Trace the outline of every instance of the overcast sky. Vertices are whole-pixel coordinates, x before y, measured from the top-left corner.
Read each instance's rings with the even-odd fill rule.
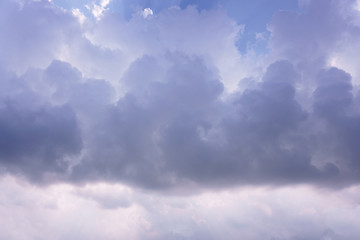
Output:
[[[360,1],[348,0],[110,0],[0,0],[0,229],[0,240],[98,240],[132,239],[145,240],[191,239],[198,240],[360,240],[360,19]]]

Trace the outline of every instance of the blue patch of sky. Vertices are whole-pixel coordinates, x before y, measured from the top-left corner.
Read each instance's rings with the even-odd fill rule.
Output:
[[[193,4],[197,5],[201,9],[209,9],[220,6],[227,12],[227,14],[239,24],[244,24],[246,28],[236,44],[241,53],[247,53],[248,48],[252,48],[256,53],[262,53],[267,52],[267,41],[270,34],[267,30],[267,25],[271,20],[273,15],[280,10],[285,10],[298,11],[298,0],[223,0],[215,0],[211,1],[207,0],[184,0],[180,3],[182,7]]]
[[[52,0],[53,3],[57,6],[59,6],[66,9],[71,9],[76,8],[83,9],[85,4],[89,2],[88,1],[80,0]]]
[[[267,30],[267,25],[271,20],[273,14],[280,10],[285,10],[298,11],[298,0],[112,0],[107,7],[112,12],[120,14],[123,18],[128,20],[136,12],[144,8],[151,8],[155,13],[159,12],[163,9],[176,5],[185,8],[190,5],[196,5],[200,11],[203,10],[208,10],[220,7],[226,11],[230,18],[234,19],[239,24],[245,24],[245,29],[236,44],[239,50],[242,54],[246,53],[248,49],[252,49],[259,54],[267,52],[267,41],[270,34]],[[53,0],[54,4],[62,7],[66,9],[78,8],[87,16],[91,15],[89,11],[85,8],[85,4],[90,4],[94,2],[90,0]],[[99,4],[100,0],[97,1]]]
[[[237,46],[240,52],[245,53],[249,47],[253,47],[252,45],[257,46],[253,48],[257,53],[267,52],[267,40],[270,35],[267,29],[267,24],[271,21],[272,17],[277,11],[281,10],[285,10],[298,11],[298,5],[297,0],[254,0],[250,1],[244,0],[229,0],[224,3],[223,7],[231,18],[236,20],[240,24],[245,24],[245,30],[242,36],[237,43]]]

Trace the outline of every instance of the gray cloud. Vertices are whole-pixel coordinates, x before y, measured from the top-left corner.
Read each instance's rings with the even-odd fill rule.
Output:
[[[11,33],[20,41],[21,37],[7,28],[9,35],[1,44],[9,46],[7,55],[21,56],[20,52],[30,58],[32,52],[42,48],[49,64],[43,67],[27,62],[21,62],[24,74],[19,74],[11,61],[5,63],[0,73],[2,86],[0,93],[1,167],[6,171],[19,173],[32,180],[45,183],[51,178],[76,183],[101,181],[122,182],[150,189],[176,189],[189,192],[195,189],[225,187],[241,184],[261,184],[270,185],[306,183],[329,186],[344,186],[358,181],[357,145],[360,135],[358,124],[359,116],[351,75],[340,69],[327,67],[326,61],[345,33],[350,34],[355,27],[345,19],[344,11],[348,9],[339,2],[311,1],[304,13],[281,12],[276,15],[269,27],[272,33],[270,45],[272,61],[259,79],[230,94],[226,93],[216,58],[227,59],[222,55],[234,56],[228,42],[234,43],[234,32],[239,27],[220,11],[201,13],[192,8],[166,10],[153,19],[146,19],[136,16],[125,25],[117,24],[129,34],[127,41],[139,35],[141,39],[128,44],[130,49],[144,49],[134,52],[140,56],[134,61],[123,56],[121,50],[126,41],[120,41],[122,31],[109,32],[109,27],[117,18],[110,14],[94,26],[86,28],[89,39],[78,33],[69,38],[63,36],[75,29],[82,31],[75,18],[44,2],[27,2],[22,7],[10,1],[5,7],[14,12],[14,16],[6,15],[14,23],[26,21],[30,16],[41,15],[52,23],[28,26],[41,41],[30,38],[22,51],[19,42],[11,43]],[[53,46],[76,50],[74,56],[66,56],[70,63],[53,59]],[[98,60],[85,59],[95,57],[114,60],[108,68]],[[212,18],[222,19],[216,27],[223,30],[215,35]],[[194,29],[203,33],[196,37],[189,27],[195,21]],[[104,73],[101,69],[112,72],[118,65],[122,70],[115,73]],[[100,76],[106,79],[88,78],[89,76]],[[102,33],[100,27],[109,24]],[[330,17],[336,24],[325,21]],[[179,44],[179,35],[185,43]],[[208,35],[209,44],[203,44]],[[187,22],[178,21],[186,16]],[[146,32],[140,27],[146,25]],[[102,49],[101,43],[108,45]]]
[[[346,182],[356,174],[357,147],[351,142],[358,137],[357,125],[348,123],[356,122],[357,116],[342,114],[342,109],[352,111],[351,105],[352,101],[350,75],[337,69],[322,70],[319,74],[319,85],[314,94],[314,115],[304,110],[295,98],[296,92],[294,85],[300,75],[289,61],[279,61],[270,65],[261,82],[254,88],[233,94],[225,99],[220,99],[223,89],[215,68],[206,64],[201,58],[185,56],[180,54],[168,54],[166,66],[159,62],[157,58],[146,56],[133,63],[122,79],[129,91],[115,103],[111,103],[113,89],[105,80],[83,79],[80,72],[67,63],[55,61],[42,73],[40,81],[54,91],[47,99],[33,92],[23,83],[23,95],[30,95],[39,102],[50,101],[55,105],[30,104],[17,94],[13,101],[9,94],[4,100],[1,118],[3,135],[2,164],[8,171],[17,171],[36,181],[47,180],[44,176],[60,174],[59,179],[78,182],[97,181],[121,181],[148,188],[177,188],[183,185],[222,187],[237,184],[248,184],[331,183],[340,179]],[[314,150],[309,142],[311,131],[300,131],[304,125],[315,123],[311,121],[325,121],[334,131],[331,136],[337,148],[338,161],[328,161],[324,158],[318,165],[313,163]],[[317,151],[326,152],[326,146],[322,140],[327,133],[320,132],[316,137]],[[63,161],[66,156],[78,158],[75,163]],[[347,178],[343,173],[350,166],[353,172]],[[73,112],[77,112],[78,121]],[[16,80],[21,82],[25,77]]]
[[[100,207],[106,209],[127,208],[131,206],[134,200],[130,197],[130,193],[126,191],[120,191],[110,192],[106,191],[98,192],[91,190],[86,189],[82,189],[78,191],[76,191],[76,195],[77,195],[86,199],[89,199],[94,201],[98,203]]]
[[[325,64],[326,58],[332,51],[336,49],[336,44],[343,39],[345,33],[350,32],[355,35],[357,31],[351,22],[341,9],[347,8],[345,12],[351,12],[350,9],[354,1],[349,1],[345,3],[341,1],[333,1],[320,0],[316,1],[309,1],[308,5],[300,12],[280,11],[275,14],[268,28],[272,33],[270,43],[271,49],[278,54],[285,58],[290,59],[303,67],[321,67]]]
[[[64,176],[68,170],[69,164],[67,158],[80,153],[82,146],[81,134],[74,111],[69,105],[63,105],[53,106],[44,102],[44,99],[30,88],[26,83],[26,76],[19,78],[3,71],[1,75],[2,92],[0,97],[0,166],[6,171],[17,174],[24,175],[32,180],[40,183],[55,180]]]
[[[317,88],[314,93],[315,102],[314,103],[314,113],[318,115],[326,124],[326,129],[330,137],[328,142],[323,144],[332,146],[330,153],[336,156],[336,160],[339,165],[348,170],[350,170],[348,178],[358,178],[359,167],[358,162],[359,150],[357,146],[357,143],[360,137],[360,129],[358,124],[360,117],[358,109],[352,91],[351,76],[342,70],[334,68],[333,68],[319,72],[319,83]]]
[[[138,13],[126,20],[109,9],[100,20],[88,19],[82,23],[69,11],[57,7],[55,2],[26,0],[3,0],[0,4],[0,137],[0,211],[0,239],[116,239],[120,237],[128,239],[235,239],[300,240],[359,239],[359,198],[359,178],[360,104],[359,80],[352,69],[357,60],[341,54],[344,49],[354,55],[359,37],[359,11],[352,9],[355,1],[325,0],[304,1],[298,12],[278,11],[267,27],[271,31],[268,54],[249,49],[248,55],[240,55],[235,44],[242,35],[242,28],[221,9],[210,10],[216,1],[193,1],[208,10],[200,11],[194,7],[167,9],[170,5],[182,2],[184,7],[189,1],[112,1],[110,5],[123,2],[127,7],[146,4],[154,10],[154,14],[146,19]],[[236,2],[229,0],[229,7]]]
[[[168,55],[167,68],[158,63],[156,58],[145,57],[137,61],[130,67],[123,80],[129,87],[127,94],[114,105],[108,108],[102,121],[96,123],[96,127],[89,144],[89,151],[80,164],[74,168],[73,178],[79,180],[97,180],[124,181],[149,188],[176,187],[186,184],[197,184],[214,187],[238,184],[283,184],[309,182],[320,183],[336,179],[340,171],[335,164],[324,159],[319,166],[312,163],[312,149],[308,142],[311,131],[302,132],[300,127],[309,121],[313,121],[295,98],[296,91],[293,85],[299,76],[295,68],[287,61],[280,61],[270,65],[262,81],[256,88],[237,93],[225,100],[220,99],[223,88],[215,72],[200,59],[176,55]]]

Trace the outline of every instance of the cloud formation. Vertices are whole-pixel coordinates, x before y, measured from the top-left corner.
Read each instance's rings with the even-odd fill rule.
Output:
[[[14,13],[4,16],[1,27],[7,34],[1,43],[3,51],[1,78],[1,136],[0,161],[3,172],[20,173],[32,181],[45,183],[51,180],[85,183],[100,181],[121,182],[151,189],[215,188],[246,184],[263,184],[268,185],[305,183],[329,186],[343,186],[358,182],[357,145],[360,135],[358,124],[357,92],[353,91],[352,76],[339,68],[327,66],[329,57],[341,45],[344,34],[356,38],[358,27],[347,19],[356,17],[349,5],[335,1],[310,1],[301,12],[281,12],[276,14],[269,26],[271,33],[270,54],[257,57],[267,64],[258,69],[264,74],[248,75],[235,90],[229,88],[227,64],[234,65],[247,61],[251,57],[239,55],[234,44],[242,29],[221,10],[199,12],[193,7],[182,9],[173,7],[147,18],[136,15],[128,22],[109,12],[96,22],[81,25],[72,14],[44,1],[28,1],[20,3],[5,0],[3,9]],[[26,27],[30,33],[25,45],[20,42]],[[6,25],[6,21],[11,23],[13,30]],[[37,20],[27,21],[33,15]]]
[[[360,101],[358,61],[360,14],[356,0],[299,0],[296,8],[291,1],[276,0],[270,8],[265,7],[266,1],[254,1],[249,5],[239,1],[142,1],[92,1],[2,0],[0,4],[0,224],[0,239],[146,239],[214,239],[289,240],[311,239],[322,240],[359,240],[359,181]],[[238,43],[249,42],[244,53]],[[254,33],[257,37],[251,41],[249,33]],[[246,13],[252,20],[247,21]]]
[[[125,186],[119,185],[94,184],[82,187],[76,187],[68,185],[53,185],[48,188],[38,188],[10,177],[0,179],[1,215],[0,224],[5,230],[0,232],[0,239],[49,239],[98,239],[112,240],[121,237],[149,240],[154,239],[217,239],[221,238],[236,239],[245,238],[257,240],[288,240],[309,239],[356,240],[360,233],[358,228],[359,214],[359,187],[345,189],[338,192],[326,191],[319,192],[305,187],[292,187],[277,189],[250,188],[211,192],[193,196],[166,196],[150,192],[139,192]]]

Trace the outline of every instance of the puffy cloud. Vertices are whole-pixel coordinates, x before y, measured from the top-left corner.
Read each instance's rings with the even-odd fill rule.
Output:
[[[317,66],[323,62],[327,56],[333,49],[338,41],[342,39],[342,35],[346,30],[346,28],[349,24],[339,10],[340,6],[345,4],[339,1],[321,1],[311,1],[303,12],[296,12],[282,11],[275,14],[269,26],[270,31],[272,32],[271,39],[271,49],[284,57],[297,61],[307,62],[311,64],[315,61]]]
[[[52,175],[59,173],[62,175],[66,173],[67,167],[66,157],[79,153],[81,148],[81,137],[73,111],[69,108],[65,106],[64,107],[40,108],[36,110],[24,110],[10,103],[1,109],[0,127],[1,137],[0,159],[1,165],[5,170],[10,172],[24,174],[33,180],[42,182],[45,181],[52,181]]]
[[[145,57],[133,63],[122,80],[127,84],[127,94],[114,105],[107,109],[103,118],[95,126],[87,146],[89,150],[79,165],[75,166],[72,178],[79,181],[90,180],[123,181],[150,188],[180,188],[184,185],[204,185],[210,187],[216,187],[237,184],[282,184],[308,182],[318,183],[335,181],[339,172],[338,167],[325,159],[318,165],[312,163],[312,149],[308,142],[310,132],[300,132],[301,125],[307,124],[308,114],[295,99],[294,82],[300,77],[293,65],[286,61],[280,61],[270,65],[261,83],[254,89],[250,89],[240,93],[235,93],[225,101],[220,98],[223,88],[215,72],[200,59],[185,57],[181,55],[167,55],[166,67],[155,58]]]
[[[116,105],[109,106],[100,122],[97,122],[89,142],[89,154],[74,170],[74,178],[81,177],[82,173],[86,175],[103,177],[111,179],[129,179],[144,185],[162,184],[169,185],[168,181],[171,174],[163,165],[169,161],[175,161],[175,159],[166,160],[167,156],[162,156],[166,147],[160,146],[160,141],[167,144],[163,136],[171,132],[174,126],[177,132],[177,126],[183,122],[188,123],[191,131],[198,126],[192,124],[206,124],[206,117],[211,117],[211,101],[215,102],[223,88],[222,84],[214,77],[212,71],[198,58],[193,59],[179,55],[168,55],[167,67],[156,63],[156,59],[148,57],[136,61],[125,75],[123,81],[127,83],[129,89],[126,95],[119,100]],[[174,141],[178,136],[171,136],[169,140]],[[189,65],[198,67],[190,69]],[[163,174],[164,180],[160,179]],[[92,170],[96,173],[91,174]]]
[[[336,68],[331,68],[327,70],[319,73],[319,83],[314,95],[315,100],[314,105],[314,111],[326,124],[328,135],[332,136],[329,142],[334,148],[331,152],[337,158],[336,160],[338,164],[346,169],[352,169],[349,174],[349,178],[358,178],[358,163],[357,159],[359,155],[359,151],[356,144],[360,136],[360,130],[357,123],[359,120],[359,112],[353,99],[351,79],[351,76],[345,72]]]
[[[73,35],[77,35],[80,30],[78,24],[70,13],[66,13],[59,9],[53,8],[48,1],[19,1],[20,3],[8,0],[2,1],[0,7],[1,11],[0,30],[3,36],[0,41],[0,61],[2,66],[20,73],[25,72],[28,67],[46,67],[57,55],[60,50],[61,52],[63,42],[70,41]]]
[[[324,240],[335,239],[355,240],[359,238],[358,222],[359,186],[358,144],[360,140],[359,115],[359,75],[356,69],[357,57],[353,54],[359,47],[359,12],[355,7],[355,1],[300,1],[297,11],[278,11],[268,26],[269,30],[268,53],[260,53],[253,49],[258,43],[250,44],[247,54],[240,54],[236,45],[246,30],[239,19],[230,18],[229,6],[240,6],[232,1],[223,1],[223,8],[219,8],[216,1],[93,1],[90,10],[98,6],[98,19],[91,18],[77,5],[78,11],[58,7],[56,1],[6,0],[0,3],[0,30],[3,34],[0,43],[0,211],[1,239],[116,239],[120,237],[130,239],[252,239],[285,240],[314,239]],[[122,2],[130,15],[125,19],[111,8]],[[76,18],[84,14],[82,23]]]
[[[0,96],[0,140],[1,144],[0,151],[0,163],[3,171],[26,176],[34,181],[41,183],[46,182],[52,182],[58,179],[62,179],[68,170],[69,165],[68,160],[72,156],[80,153],[82,146],[82,142],[80,130],[74,111],[71,107],[65,104],[55,105],[49,104],[45,96],[42,96],[32,89],[32,86],[26,82],[30,82],[35,83],[37,74],[31,72],[21,77],[19,77],[4,70],[1,73],[1,80],[2,90]]]
[[[270,55],[259,60],[263,65],[256,76],[252,71],[235,76],[238,82],[244,74],[248,77],[237,90],[227,91],[234,82],[233,68],[244,70],[239,64],[249,59],[238,53],[235,44],[241,28],[221,10],[198,11],[195,7],[165,9],[148,19],[136,14],[128,21],[117,17],[115,13],[105,12],[103,18],[91,23],[89,19],[81,25],[70,13],[44,1],[16,3],[7,0],[3,5],[15,14],[5,16],[1,26],[6,27],[5,21],[24,23],[32,33],[23,50],[20,42],[11,42],[12,36],[20,41],[24,30],[13,31],[7,27],[8,36],[2,42],[9,55],[20,56],[20,52],[26,57],[19,64],[3,59],[2,82],[5,88],[1,91],[2,111],[1,118],[3,133],[2,164],[5,171],[17,171],[31,179],[39,181],[49,175],[71,182],[118,181],[154,189],[170,188],[185,191],[183,186],[189,186],[188,191],[205,187],[224,187],[239,184],[270,184],[309,183],[333,186],[335,181],[341,186],[356,179],[356,143],[359,136],[356,123],[358,119],[357,96],[353,96],[351,76],[342,70],[334,68],[327,69],[326,62],[341,41],[343,34],[351,34],[357,27],[345,17],[354,15],[349,6],[339,2],[310,1],[302,13],[286,12],[277,13],[269,26],[271,32]],[[41,61],[27,51],[41,50],[38,56],[46,56],[46,61]],[[25,21],[31,15],[36,15],[37,23]],[[326,138],[335,150],[328,152]],[[21,66],[22,71],[18,72],[15,66]],[[103,6],[107,6],[110,1],[103,1]],[[333,25],[326,20],[332,18]]]

